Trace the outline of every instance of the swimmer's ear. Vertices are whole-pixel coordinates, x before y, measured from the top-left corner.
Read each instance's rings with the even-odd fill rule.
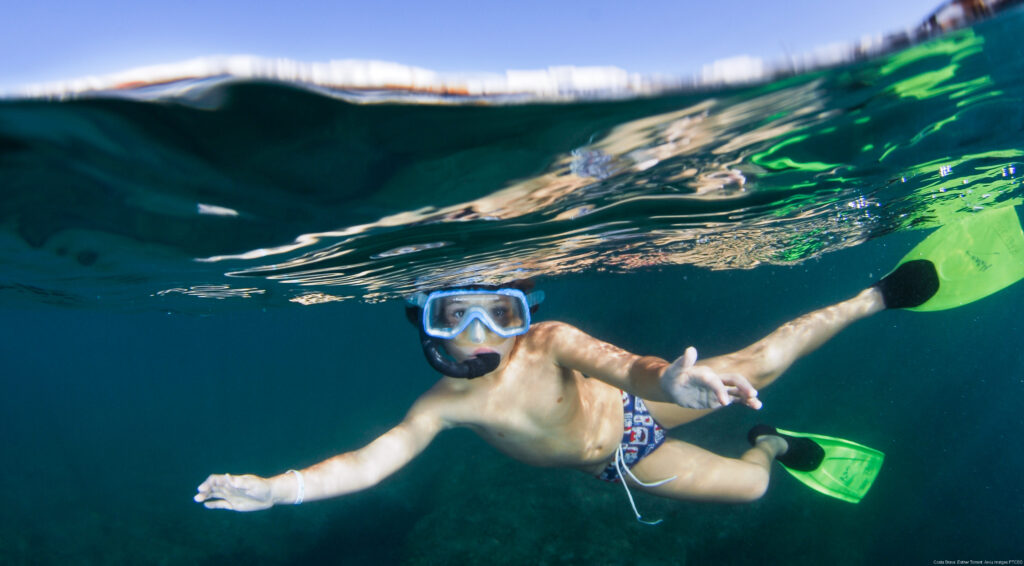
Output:
[[[420,308],[411,306],[405,306],[405,313],[408,320],[413,326],[418,327],[421,325],[422,311]]]

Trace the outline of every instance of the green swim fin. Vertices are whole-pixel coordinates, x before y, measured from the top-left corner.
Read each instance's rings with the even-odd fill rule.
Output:
[[[899,263],[896,268],[876,285],[882,292],[888,307],[919,311],[935,311],[949,309],[968,304],[994,293],[1024,278],[1024,232],[1015,207],[1003,208],[970,214],[941,227],[916,246]]]
[[[750,431],[749,437],[753,446],[757,437],[766,434],[775,434],[787,439],[791,449],[779,460],[787,471],[801,482],[820,493],[852,503],[858,503],[867,493],[881,469],[885,454],[874,449],[846,440],[821,435],[793,432],[760,425]],[[794,439],[808,439],[805,443],[794,442]]]

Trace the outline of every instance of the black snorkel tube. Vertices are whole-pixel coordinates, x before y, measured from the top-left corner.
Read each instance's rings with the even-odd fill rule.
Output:
[[[450,358],[439,339],[427,335],[424,330],[420,328],[420,343],[428,363],[437,371],[448,377],[471,379],[483,376],[495,370],[500,363],[500,355],[496,353],[482,353],[470,358],[463,362],[457,362]]]

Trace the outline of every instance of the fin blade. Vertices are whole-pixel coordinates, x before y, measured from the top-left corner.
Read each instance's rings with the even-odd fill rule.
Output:
[[[912,249],[896,267],[913,260],[927,260],[933,263],[939,277],[939,288],[935,295],[921,305],[906,309],[914,311],[935,311],[951,309],[971,303],[1003,289],[1024,278],[1024,231],[1014,206],[967,215],[941,227]]]
[[[852,503],[858,503],[869,491],[880,471],[884,460],[884,453],[851,441],[820,435],[800,433],[778,429],[780,433],[797,437],[809,438],[822,446],[826,455],[820,466],[812,471],[800,471],[784,468],[794,477],[809,487],[823,494]]]

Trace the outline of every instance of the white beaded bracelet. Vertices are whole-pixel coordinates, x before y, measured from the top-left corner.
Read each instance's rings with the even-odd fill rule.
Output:
[[[304,479],[301,473],[297,470],[291,469],[285,473],[294,473],[296,477],[298,482],[297,493],[295,500],[293,503],[294,505],[298,505],[302,503],[304,498]]]

